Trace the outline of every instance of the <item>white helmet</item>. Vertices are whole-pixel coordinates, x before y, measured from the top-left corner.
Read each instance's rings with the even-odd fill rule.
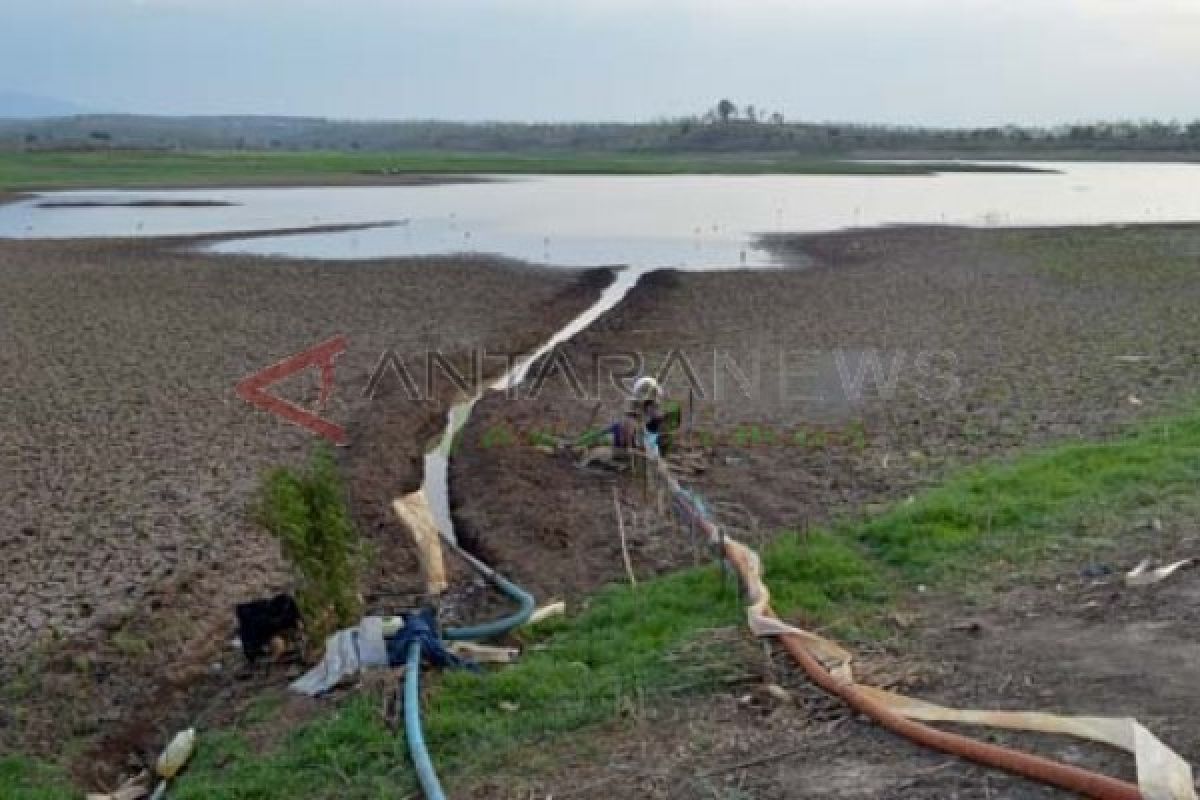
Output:
[[[661,387],[654,377],[647,376],[643,376],[636,381],[633,388],[634,396],[639,399],[654,399],[663,393]]]

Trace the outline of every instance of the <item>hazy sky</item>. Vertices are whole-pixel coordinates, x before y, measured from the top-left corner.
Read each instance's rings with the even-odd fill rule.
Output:
[[[157,113],[259,113],[384,118],[640,120],[702,111],[722,96],[785,113],[789,119],[948,124],[1049,123],[1087,119],[1200,117],[1200,0],[551,0],[0,0],[0,88],[57,97],[94,109]]]

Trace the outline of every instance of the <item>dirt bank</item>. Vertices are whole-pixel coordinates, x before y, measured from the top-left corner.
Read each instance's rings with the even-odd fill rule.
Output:
[[[118,189],[130,192],[165,190],[229,189],[336,187],[373,186],[425,186],[485,182],[493,179],[482,175],[470,175],[369,172],[350,172],[327,175],[310,171],[300,171],[293,173],[237,176],[223,173],[214,177],[204,178],[191,176],[184,180],[158,179],[138,179],[132,183],[124,181]],[[0,188],[0,197],[7,193],[10,200],[38,192],[81,191],[92,189],[113,189],[112,183],[62,185],[51,182],[44,185],[23,185],[21,194]]]
[[[223,201],[205,200],[150,200],[109,202],[105,201],[51,201],[37,202],[37,208],[50,209],[116,208],[197,208],[232,207],[240,204]]]
[[[0,242],[0,369],[9,388],[0,398],[5,425],[0,518],[0,597],[0,682],[10,691],[0,715],[0,747],[52,752],[69,739],[105,740],[112,755],[160,746],[173,720],[170,711],[203,700],[205,682],[227,689],[230,678],[218,675],[233,627],[232,605],[285,587],[288,579],[273,541],[250,521],[247,508],[265,468],[302,461],[314,443],[310,434],[240,401],[232,390],[239,379],[341,332],[350,344],[337,363],[337,386],[326,417],[347,427],[351,444],[340,451],[356,513],[379,553],[367,600],[411,586],[413,562],[384,509],[392,496],[419,484],[421,448],[438,427],[451,393],[443,382],[433,400],[412,401],[388,378],[371,398],[362,393],[383,352],[393,351],[421,381],[426,350],[439,350],[460,364],[474,348],[516,354],[534,345],[592,301],[608,274],[555,271],[490,260],[445,259],[315,262],[209,255],[177,249],[189,239]],[[316,371],[283,383],[280,393],[298,402],[316,402]]]
[[[451,470],[459,526],[491,557],[544,593],[579,596],[622,574],[620,559],[614,557],[611,475],[577,470],[568,456],[550,456],[521,442],[534,429],[580,432],[592,419],[607,424],[622,408],[618,394],[602,376],[598,395],[591,385],[593,364],[624,366],[623,353],[641,353],[651,375],[673,360],[668,382],[685,409],[708,468],[688,479],[711,499],[744,505],[765,529],[797,528],[844,515],[859,515],[938,479],[956,465],[1065,437],[1101,435],[1139,414],[1168,408],[1200,381],[1200,285],[1200,227],[1162,226],[1139,228],[1000,230],[914,228],[775,238],[772,243],[786,260],[808,267],[762,272],[652,273],[615,309],[563,350],[587,396],[581,398],[560,367],[550,371],[538,396],[513,399],[493,394],[479,405]],[[651,571],[675,567],[682,556],[649,542],[640,569]],[[691,365],[699,386],[690,416],[680,357]],[[639,488],[622,479],[623,492]]]
[[[1101,437],[1140,415],[1166,411],[1193,397],[1199,378],[1200,225],[1038,230],[901,229],[776,238],[780,253],[806,268],[763,273],[658,273],[563,352],[585,385],[593,356],[641,350],[652,374],[672,350],[687,354],[707,392],[691,413],[702,470],[684,477],[708,499],[757,518],[764,534],[877,511],[968,463],[1071,437]],[[983,598],[914,596],[912,616],[879,651],[859,641],[852,645],[912,693],[949,704],[1138,716],[1190,761],[1200,756],[1200,738],[1185,727],[1200,699],[1181,677],[1196,653],[1192,631],[1197,572],[1151,590],[1123,590],[1118,573],[1148,554],[1166,560],[1194,555],[1200,513],[1194,502],[1173,502],[1153,529],[1134,519],[1105,519],[1121,544],[1092,556],[1110,569],[1098,578],[1079,563],[1047,564],[999,579],[1003,590]],[[541,766],[484,781],[474,796],[730,796],[811,797],[1058,797],[1054,791],[926,752],[833,709],[781,663],[727,694],[657,706],[557,749],[514,760]],[[580,399],[558,369],[535,399],[489,398],[480,405],[453,468],[453,493],[460,527],[495,564],[544,595],[577,600],[604,583],[626,580],[614,523],[612,487],[632,505],[641,504],[639,483],[628,476],[578,470],[567,455],[551,455],[521,442],[531,429],[577,430],[620,413],[615,391]],[[1118,754],[1056,738],[988,735],[1131,779],[1133,761]],[[693,552],[676,532],[643,532],[631,542],[634,570],[642,577],[692,562]],[[747,695],[763,680],[790,682],[800,698],[794,706]],[[713,352],[730,356],[753,389],[746,397],[722,365],[723,392],[714,393]],[[872,353],[883,367],[877,380],[869,359],[861,380],[862,356]],[[675,371],[673,396],[688,403]],[[781,374],[793,391],[779,392]]]

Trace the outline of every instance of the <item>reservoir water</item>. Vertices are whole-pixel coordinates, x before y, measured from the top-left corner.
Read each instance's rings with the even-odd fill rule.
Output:
[[[1200,221],[1200,165],[1127,163],[1040,163],[1028,165],[1057,171],[1045,173],[941,173],[930,175],[843,175],[504,176],[486,182],[414,186],[51,192],[0,207],[0,237],[37,238],[143,236],[273,230],[320,225],[391,222],[390,226],[333,233],[305,233],[229,240],[214,246],[216,251],[317,258],[356,258],[477,252],[560,266],[626,265],[636,268],[677,267],[694,269],[769,265],[772,257],[757,245],[758,234],[787,231],[806,232],[896,224],[1012,226]],[[128,205],[128,203],[191,202],[191,207]],[[200,201],[232,205],[196,206]],[[59,207],[41,207],[50,199]]]

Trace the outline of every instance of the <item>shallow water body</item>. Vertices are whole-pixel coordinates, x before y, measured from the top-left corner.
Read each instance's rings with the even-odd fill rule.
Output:
[[[627,265],[639,269],[666,267],[692,269],[769,266],[772,255],[755,244],[759,233],[810,232],[895,224],[946,224],[990,227],[1200,221],[1200,164],[1040,163],[1028,165],[1059,170],[1051,173],[942,173],[927,176],[781,175],[566,176],[499,177],[490,182],[421,186],[50,192],[0,207],[0,237],[51,238],[177,235],[391,221],[401,224],[363,230],[270,236],[226,241],[212,247],[216,251],[312,258],[346,259],[476,252],[559,266]],[[219,202],[233,204],[204,207],[138,206],[38,207],[48,199],[61,203]]]

